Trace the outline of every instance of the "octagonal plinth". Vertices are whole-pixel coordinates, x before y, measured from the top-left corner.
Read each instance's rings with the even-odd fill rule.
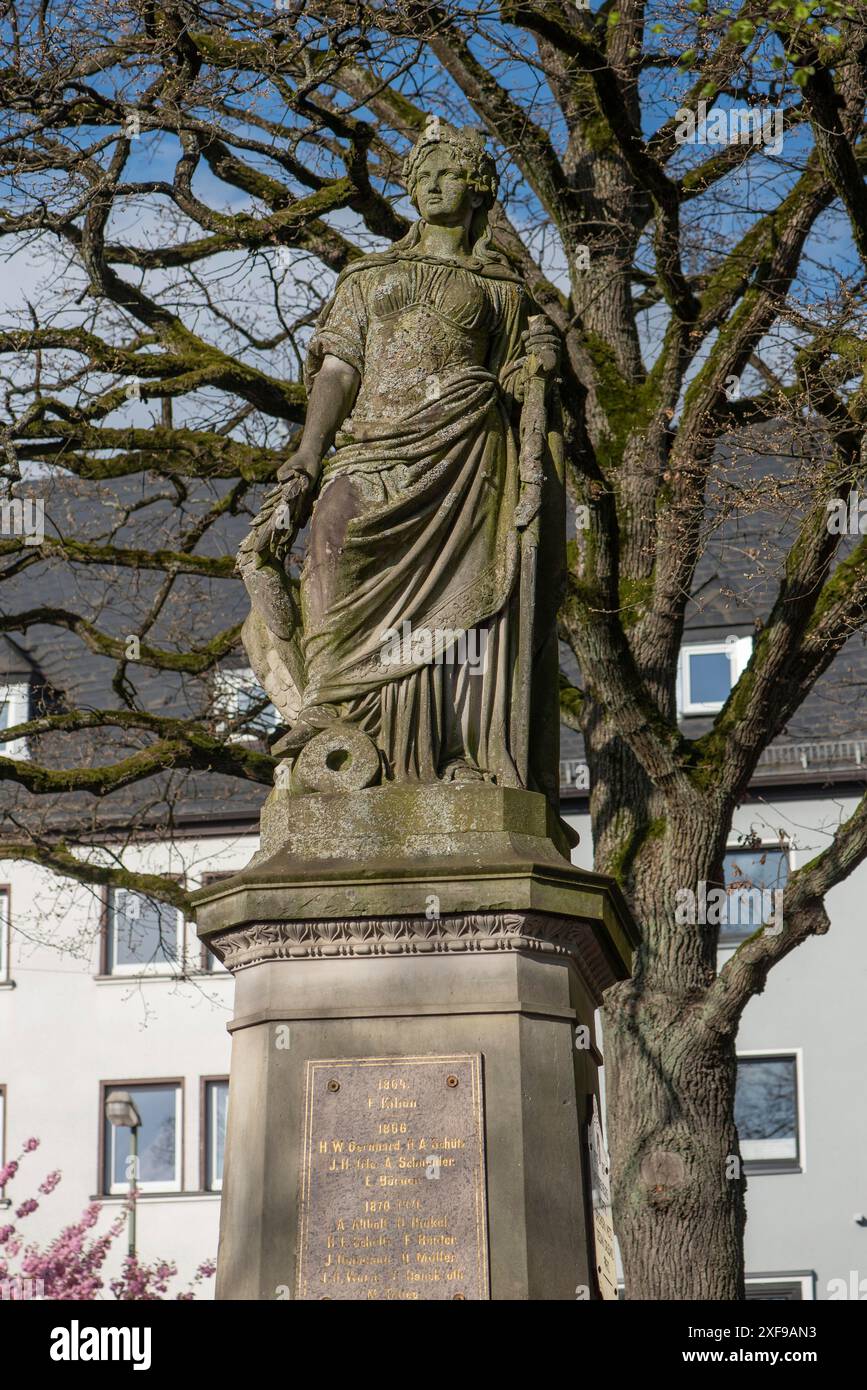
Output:
[[[322,1274],[300,1278],[305,1224],[326,1219],[306,1197],[305,1134],[310,1128],[310,1076],[321,1059],[477,1059],[484,1190],[485,1295],[493,1299],[576,1299],[576,1289],[594,1289],[585,1139],[591,1098],[599,1090],[593,1016],[605,988],[627,975],[636,931],[613,883],[573,867],[568,858],[568,835],[541,795],[482,786],[375,788],[348,795],[271,796],[262,817],[262,848],[245,870],[196,894],[199,935],[237,977],[231,1082],[221,1221],[218,1298],[251,1299],[294,1297],[449,1297],[443,1282],[420,1283],[415,1294],[383,1281],[381,1254],[370,1255],[371,1268],[335,1293]],[[378,1237],[398,1257],[398,1230]]]

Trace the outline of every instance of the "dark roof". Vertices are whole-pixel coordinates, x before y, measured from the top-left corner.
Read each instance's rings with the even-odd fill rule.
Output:
[[[6,635],[0,635],[0,680],[11,683],[35,680],[40,679],[41,673],[38,666],[21,646]]]
[[[787,555],[808,504],[823,443],[803,430],[772,428],[737,446],[728,442],[721,446],[709,493],[710,532],[698,565],[686,611],[684,642],[719,641],[730,635],[753,635],[775,600]],[[819,680],[783,732],[761,756],[751,787],[861,783],[867,773],[867,648],[863,634],[856,632]],[[582,736],[564,728],[561,737],[561,778],[565,795],[585,754]],[[713,727],[711,716],[683,717],[680,728],[689,737],[698,737]],[[561,645],[562,667],[571,680],[580,687],[580,673],[571,650]],[[842,541],[841,558],[858,541],[857,537]]]
[[[792,439],[791,448],[723,454],[715,501],[718,524],[708,537],[688,605],[685,640],[709,640],[754,632],[756,620],[768,611],[799,512],[799,490],[810,483],[803,439]],[[34,609],[67,610],[92,622],[98,630],[118,638],[146,631],[146,641],[165,650],[184,654],[245,619],[249,604],[239,578],[177,575],[165,594],[165,574],[133,566],[74,563],[59,555],[36,557],[4,579],[0,594],[6,615]],[[45,501],[46,537],[131,550],[177,549],[183,534],[228,495],[229,481],[184,481],[182,488],[160,477],[139,475],[95,483],[59,475],[31,480],[25,491]],[[83,838],[111,827],[137,834],[171,824],[174,832],[199,824],[245,827],[257,818],[267,786],[214,773],[171,772],[99,798],[83,795],[34,796],[7,782],[1,795],[20,823],[71,827]],[[867,650],[855,635],[781,736],[763,756],[755,783],[804,783],[862,776],[867,762]],[[1,640],[0,676],[26,672],[39,695],[36,710],[122,708],[117,659],[96,653],[78,633],[44,621]],[[214,719],[212,679],[180,672],[157,671],[134,661],[125,668],[126,694],[134,707],[156,715]],[[148,745],[149,735],[101,729],[83,734],[47,734],[33,741],[34,760],[50,768],[108,763]],[[225,509],[192,550],[195,555],[232,556],[246,531],[259,494],[254,488],[241,506]],[[581,735],[564,726],[561,732],[561,779],[566,794],[585,753]],[[760,495],[754,507],[729,510],[728,491],[740,499],[750,482]],[[580,687],[581,679],[573,653],[563,645],[561,655],[564,672]],[[684,719],[683,730],[696,736],[711,726],[708,718]],[[239,645],[225,657],[225,665],[247,664]]]
[[[2,581],[0,600],[4,616],[40,610],[78,614],[101,632],[124,641],[133,634],[161,650],[181,654],[243,621],[249,608],[241,580],[197,575],[176,575],[166,593],[164,572],[137,567],[74,563],[61,554],[36,558]],[[61,475],[30,481],[25,492],[45,500],[45,540],[62,539],[79,546],[111,546],[126,550],[177,549],[182,534],[227,494],[227,482],[189,482],[176,496],[165,479],[134,476],[97,485]],[[35,795],[8,781],[2,789],[3,804],[28,828],[71,826],[84,837],[108,825],[137,833],[143,826],[195,819],[241,824],[257,817],[267,786],[209,772],[173,772],[146,779],[101,798],[85,794]],[[118,672],[118,660],[93,650],[79,633],[48,621],[31,624],[20,636],[6,639],[10,661],[16,648],[24,649],[36,681],[33,715],[69,710],[123,709],[125,703],[112,683]],[[212,678],[179,671],[161,671],[132,660],[125,668],[127,698],[133,707],[158,716],[210,718],[216,730]],[[73,734],[53,732],[31,740],[33,760],[51,769],[106,764],[142,749],[153,741],[149,733],[102,728]],[[221,516],[192,551],[195,555],[232,556],[249,525],[249,506]],[[247,664],[240,644],[225,658],[225,665]]]

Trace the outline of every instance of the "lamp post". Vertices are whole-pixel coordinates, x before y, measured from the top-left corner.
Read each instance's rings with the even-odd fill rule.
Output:
[[[105,1108],[106,1118],[114,1127],[130,1129],[130,1150],[128,1162],[130,1200],[128,1224],[128,1254],[131,1259],[136,1254],[136,1189],[138,1173],[138,1130],[141,1124],[141,1117],[129,1093],[122,1091],[113,1091],[106,1097]]]

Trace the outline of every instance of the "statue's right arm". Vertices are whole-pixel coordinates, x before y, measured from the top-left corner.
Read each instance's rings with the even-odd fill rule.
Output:
[[[306,519],[321,471],[323,458],[333,442],[336,433],[352,408],[361,378],[357,370],[337,356],[327,354],[310,388],[305,426],[299,446],[277,472],[278,486],[267,494],[239,550],[238,558],[239,572],[246,578],[251,575],[257,585],[270,581],[269,574],[259,572],[263,557],[270,553],[281,563],[290,551],[296,534]]]
[[[312,385],[308,400],[306,418],[301,441],[297,449],[278,472],[278,479],[300,471],[307,473],[314,484],[318,481],[323,459],[331,445],[338,430],[351,411],[361,379],[355,368],[335,355],[326,354]]]

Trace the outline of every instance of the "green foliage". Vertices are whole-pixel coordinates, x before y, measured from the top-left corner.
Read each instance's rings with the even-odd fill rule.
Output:
[[[727,37],[734,42],[741,45],[745,45],[749,43],[756,34],[756,27],[750,20],[739,20],[729,28]]]

